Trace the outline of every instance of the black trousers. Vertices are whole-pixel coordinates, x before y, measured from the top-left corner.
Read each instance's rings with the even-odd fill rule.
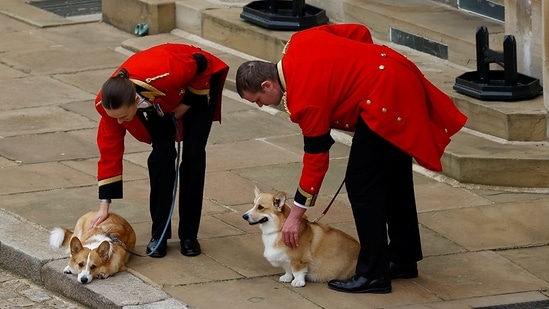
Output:
[[[212,124],[215,108],[215,99],[213,95],[208,106],[194,106],[187,111],[183,117],[183,136],[181,162],[179,168],[179,219],[178,234],[180,239],[197,239],[200,222],[205,178],[206,160],[206,146]],[[149,111],[139,117],[144,121],[152,139],[152,150],[147,160],[150,184],[150,194],[149,203],[152,222],[151,237],[155,239],[160,239],[168,219],[172,203],[173,191],[175,180],[175,165],[177,153],[174,141],[176,136],[176,128],[173,117],[169,113],[160,118],[154,111]],[[171,239],[171,222],[169,222],[164,239]]]
[[[423,259],[421,245],[413,182],[412,158],[375,133],[360,118],[353,138],[346,173],[346,188],[351,205],[361,248],[356,268],[356,274],[370,279],[381,278],[390,279],[389,262],[404,263],[415,262]]]

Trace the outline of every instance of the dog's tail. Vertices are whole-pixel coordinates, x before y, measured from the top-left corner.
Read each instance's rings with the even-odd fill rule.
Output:
[[[54,227],[50,233],[50,237],[49,241],[50,245],[57,248],[66,247],[68,246],[71,236],[72,238],[73,232],[67,229],[59,227]]]

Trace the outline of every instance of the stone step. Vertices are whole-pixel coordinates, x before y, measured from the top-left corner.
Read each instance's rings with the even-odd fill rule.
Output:
[[[470,183],[494,186],[545,188],[549,187],[548,177],[549,173],[549,142],[510,142],[503,140],[479,135],[475,131],[463,130],[452,137],[452,141],[447,148],[442,159],[444,174],[463,183]]]

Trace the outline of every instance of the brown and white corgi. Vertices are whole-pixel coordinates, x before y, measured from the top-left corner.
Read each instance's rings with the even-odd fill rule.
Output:
[[[262,238],[264,245],[264,256],[274,267],[282,267],[286,272],[278,280],[282,282],[291,282],[291,286],[300,287],[305,286],[306,280],[312,282],[326,282],[333,279],[345,279],[354,275],[360,246],[357,240],[344,232],[321,223],[310,223],[305,216],[300,223],[299,245],[295,250],[284,245],[282,237],[282,227],[292,208],[285,204],[286,195],[283,191],[275,194],[261,192],[256,186],[255,193],[254,206],[242,216],[251,225],[259,224],[262,234]]]
[[[135,246],[136,236],[132,226],[122,217],[114,213],[109,213],[108,218],[94,228],[90,228],[90,224],[95,212],[89,212],[80,217],[75,226],[73,231],[63,228],[57,227],[52,230],[50,236],[50,245],[60,248],[67,247],[70,251],[70,256],[68,265],[64,269],[64,273],[77,275],[78,281],[82,283],[89,283],[95,278],[99,278],[104,279],[126,269],[126,264],[130,258],[131,254],[125,250],[133,250]]]

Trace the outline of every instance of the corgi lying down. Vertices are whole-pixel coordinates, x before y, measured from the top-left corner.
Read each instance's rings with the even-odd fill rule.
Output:
[[[64,268],[64,273],[77,275],[78,281],[82,283],[89,283],[95,278],[101,278],[103,279],[125,270],[126,265],[131,255],[125,249],[133,250],[135,246],[136,236],[132,226],[122,217],[114,213],[110,213],[107,219],[94,228],[90,229],[90,222],[96,212],[89,212],[79,218],[73,231],[63,228],[57,227],[52,230],[50,236],[50,245],[57,247],[68,247],[70,250],[70,257],[68,265]]]

